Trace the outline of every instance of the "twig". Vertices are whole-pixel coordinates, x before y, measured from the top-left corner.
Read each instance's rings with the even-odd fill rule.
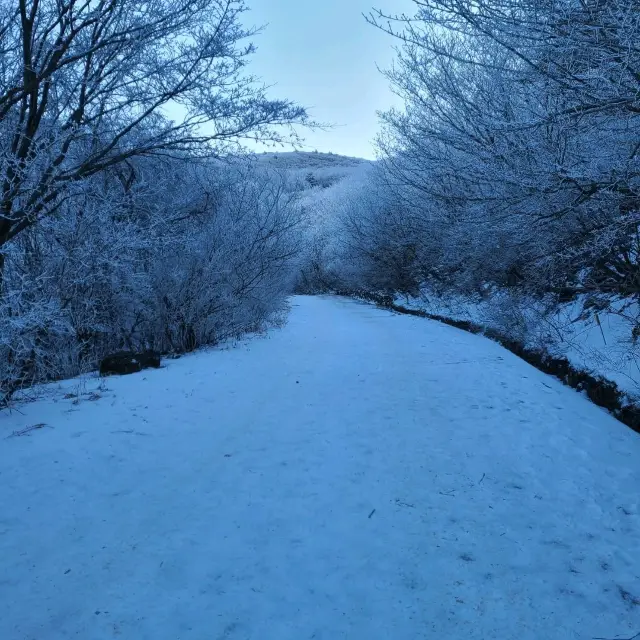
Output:
[[[478,483],[479,484],[481,484],[483,481],[486,475],[486,473],[483,473],[482,477]]]
[[[368,517],[370,520],[376,511],[375,507],[370,513]]]
[[[44,428],[54,428],[44,423],[39,423],[34,425],[27,427],[23,429],[12,432],[7,438],[14,437],[20,437],[18,436],[28,435],[31,431]]]
[[[7,408],[9,412],[9,413],[16,412],[23,416],[26,415],[23,411],[18,408],[18,406],[10,400],[3,400],[0,404],[0,409]]]
[[[600,329],[603,339],[605,345],[607,345],[606,339],[600,319],[598,313],[595,313],[594,315],[598,326]],[[636,638],[639,634],[636,634]]]
[[[115,434],[117,433],[130,434],[142,436],[149,436],[150,434],[132,429],[123,429],[119,430],[115,430],[110,432]]]
[[[635,634],[635,635],[628,638],[612,638],[594,637],[593,640],[635,640],[640,637],[640,632],[639,632]]]

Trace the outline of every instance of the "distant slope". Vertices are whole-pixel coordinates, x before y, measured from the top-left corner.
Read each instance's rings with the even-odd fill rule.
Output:
[[[284,153],[264,153],[256,156],[257,161],[270,169],[283,170],[294,180],[298,181],[303,190],[309,192],[305,194],[312,199],[318,198],[323,199],[329,196],[328,190],[332,190],[339,186],[361,182],[375,163],[368,160],[327,153],[307,152],[286,152]]]
[[[311,170],[324,169],[351,168],[360,166],[364,164],[371,164],[371,161],[359,158],[344,156],[330,153],[308,152],[266,152],[255,156],[262,162],[288,169],[295,170]]]

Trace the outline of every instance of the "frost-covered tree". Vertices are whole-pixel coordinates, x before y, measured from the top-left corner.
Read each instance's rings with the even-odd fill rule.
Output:
[[[295,189],[284,176],[244,161],[198,163],[161,159],[131,160],[130,170],[137,178],[111,170],[84,183],[81,205],[65,203],[59,215],[50,216],[26,230],[7,246],[5,291],[0,311],[0,402],[17,389],[34,382],[72,375],[94,368],[102,355],[122,349],[154,349],[163,353],[187,351],[256,330],[282,309],[286,297],[293,287],[300,247],[300,230],[305,222]]]
[[[151,347],[163,351],[182,351],[261,327],[280,307],[293,282],[293,262],[298,250],[296,230],[303,216],[294,191],[281,176],[260,171],[244,160],[224,163],[220,159],[239,152],[245,140],[256,139],[272,143],[296,138],[293,125],[308,122],[305,110],[287,100],[274,100],[246,68],[254,49],[249,39],[259,31],[244,26],[245,2],[235,0],[0,0],[0,406],[19,388],[37,381],[54,379],[91,368],[110,349]]]
[[[626,0],[545,1],[513,0],[481,0],[471,3],[454,0],[420,0],[412,17],[372,14],[370,21],[400,39],[399,58],[388,76],[406,106],[385,114],[380,146],[390,190],[407,218],[422,220],[435,251],[424,253],[423,273],[446,278],[450,285],[476,288],[486,282],[502,285],[524,284],[537,291],[575,292],[602,291],[636,296],[640,291],[637,256],[640,189],[640,18],[637,3]]]
[[[273,126],[305,121],[305,111],[286,100],[271,100],[244,68],[254,48],[247,40],[257,31],[243,27],[240,18],[246,8],[243,0],[23,0],[0,0],[0,257],[6,243],[42,217],[56,213],[79,190],[68,187],[137,156],[212,154],[246,138],[279,139],[281,135]]]

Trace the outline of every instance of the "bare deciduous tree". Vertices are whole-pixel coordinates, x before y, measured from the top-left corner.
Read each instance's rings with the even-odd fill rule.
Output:
[[[477,287],[484,281],[511,285],[527,281],[540,291],[606,291],[634,295],[640,294],[640,272],[635,253],[640,197],[640,11],[632,0],[587,0],[582,2],[511,0],[419,0],[413,16],[387,16],[377,11],[368,20],[401,40],[398,62],[388,75],[406,108],[386,113],[380,144],[389,183],[409,215],[423,216],[440,246],[448,247],[443,260],[427,268],[443,269],[458,283],[468,274]]]
[[[207,154],[245,138],[280,139],[280,134],[272,126],[306,121],[305,111],[288,101],[270,100],[253,78],[245,74],[245,66],[254,47],[246,40],[257,32],[241,26],[240,16],[246,9],[242,0],[7,0],[0,0],[0,255],[3,245],[37,220],[58,210],[73,191],[66,187],[134,157],[156,154]]]

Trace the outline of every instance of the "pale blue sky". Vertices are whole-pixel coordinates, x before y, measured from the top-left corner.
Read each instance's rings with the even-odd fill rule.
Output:
[[[368,158],[374,157],[373,140],[378,130],[377,112],[399,103],[388,87],[388,83],[375,66],[389,67],[394,57],[394,39],[367,24],[361,14],[375,7],[394,12],[409,11],[414,4],[409,0],[247,0],[252,11],[245,15],[245,21],[255,25],[267,24],[265,31],[254,40],[258,50],[251,62],[251,72],[263,78],[266,83],[276,85],[272,91],[274,96],[292,99],[308,108],[314,120],[336,124],[332,131],[303,132],[307,149]]]

